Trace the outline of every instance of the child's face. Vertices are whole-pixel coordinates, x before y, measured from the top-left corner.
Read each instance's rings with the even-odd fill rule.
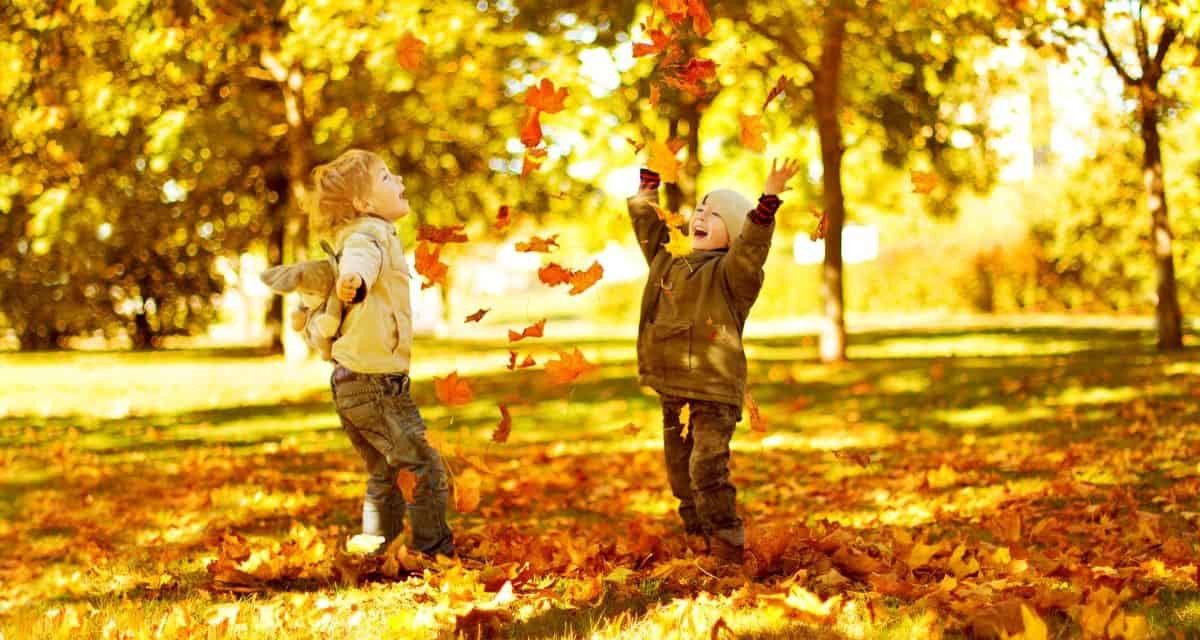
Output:
[[[730,244],[729,234],[725,223],[713,209],[706,196],[698,205],[690,221],[690,233],[694,250],[704,251],[728,248]]]
[[[368,210],[378,216],[390,221],[396,220],[410,214],[409,202],[405,197],[405,188],[402,178],[394,175],[383,165],[378,170],[372,182],[372,189],[367,199]]]

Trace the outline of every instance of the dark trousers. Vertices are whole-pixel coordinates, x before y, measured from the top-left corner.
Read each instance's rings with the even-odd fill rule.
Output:
[[[423,553],[451,555],[454,551],[453,538],[446,520],[446,511],[449,491],[445,467],[440,455],[426,440],[424,423],[410,393],[408,376],[403,374],[360,374],[337,366],[331,379],[335,406],[343,428],[365,464],[368,476],[362,512],[363,534],[382,536],[389,543],[402,532],[406,510],[412,526],[412,548]],[[412,504],[407,504],[397,485],[397,474],[402,470],[412,471],[417,478]]]
[[[668,478],[673,494],[680,501],[678,511],[688,533],[719,537],[730,544],[742,546],[745,540],[743,523],[736,511],[736,491],[729,477],[730,441],[739,417],[738,407],[728,404],[662,395],[664,450]],[[680,411],[684,405],[690,405],[690,420],[686,437],[681,437]]]

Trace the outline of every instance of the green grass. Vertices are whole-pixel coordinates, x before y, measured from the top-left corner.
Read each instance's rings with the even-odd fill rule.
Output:
[[[206,568],[222,532],[236,531],[262,544],[287,540],[294,527],[310,527],[334,542],[353,532],[362,479],[357,461],[330,408],[325,362],[292,363],[251,350],[0,355],[5,393],[0,397],[0,631],[5,639],[72,633],[56,610],[76,611],[85,634],[102,635],[105,623],[147,638],[176,610],[214,634],[210,620],[228,605],[243,607],[230,630],[232,637],[298,637],[287,619],[275,625],[255,611],[272,607],[303,620],[311,637],[417,637],[446,625],[395,618],[397,610],[426,611],[433,604],[424,588],[451,588],[444,577],[308,587],[299,581],[247,599],[209,593]],[[1077,550],[1111,543],[1098,537],[1106,502],[1120,503],[1109,516],[1129,527],[1135,510],[1161,515],[1161,532],[1196,537],[1200,500],[1182,490],[1200,483],[1200,350],[1160,356],[1148,330],[1091,324],[1075,326],[885,328],[851,335],[849,364],[819,364],[814,336],[784,335],[750,341],[750,387],[770,424],[763,438],[740,426],[734,442],[734,478],[752,537],[776,526],[838,522],[871,538],[890,528],[994,543],[988,522],[1006,509],[1046,518],[1060,509],[1092,509],[1097,521],[1066,536]],[[489,467],[482,511],[450,517],[457,532],[489,542],[506,526],[531,536],[577,535],[579,540],[620,541],[631,523],[660,523],[666,538],[674,537],[673,503],[660,470],[660,407],[636,382],[633,341],[626,338],[525,341],[540,363],[534,370],[508,372],[508,343],[485,340],[419,340],[414,355],[414,396],[434,437]],[[729,602],[741,585],[701,577],[691,585],[639,576],[628,585],[605,583],[600,595],[585,597],[587,571],[545,575],[545,589],[562,593],[565,607],[517,606],[498,630],[506,638],[658,637],[665,628],[703,636],[720,617],[742,638],[919,637],[943,624],[965,628],[932,602],[876,601],[871,618],[844,616],[834,627],[767,615]],[[1165,573],[1139,568],[1162,554],[1147,546],[1125,576],[1158,597],[1132,598],[1124,610],[1144,613],[1156,636],[1200,637],[1200,588],[1168,558]],[[556,350],[577,347],[602,368],[569,389],[546,385],[540,367]],[[453,370],[471,378],[477,400],[452,410],[437,403],[430,378]],[[513,433],[506,445],[489,441],[501,401],[512,406]],[[1062,615],[1048,617],[1055,637],[1079,637],[1079,624]],[[865,608],[871,587],[856,583],[846,596]],[[1062,496],[1046,489],[1064,483],[1098,493]],[[760,579],[761,588],[776,588],[786,575]],[[944,486],[927,479],[946,466]],[[866,467],[852,461],[853,452],[871,456]],[[452,471],[463,472],[462,458],[451,456]]]

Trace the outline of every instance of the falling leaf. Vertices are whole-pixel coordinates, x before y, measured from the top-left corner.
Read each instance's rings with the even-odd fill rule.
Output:
[[[551,80],[543,78],[538,85],[529,88],[526,93],[524,103],[535,110],[551,114],[561,112],[564,108],[564,102],[569,93],[567,88],[555,89],[554,84]]]
[[[664,51],[672,41],[672,38],[660,29],[652,29],[647,34],[651,39],[651,43],[636,42],[633,46],[633,54],[635,58],[651,55],[655,55]]]
[[[402,470],[397,473],[396,483],[402,494],[406,502],[410,504],[414,503],[415,488],[419,480],[414,472],[407,470]]]
[[[421,288],[426,289],[438,284],[445,285],[445,279],[448,273],[448,265],[440,261],[440,254],[443,245],[438,245],[422,242],[419,243],[415,252],[415,266],[417,273],[423,276],[424,280]]]
[[[454,225],[443,227],[422,224],[419,226],[417,240],[420,241],[440,244],[451,243],[464,243],[468,241],[468,237],[464,232],[465,225]]]
[[[645,143],[640,143],[633,139],[629,137],[625,137],[625,141],[633,147],[635,154],[641,151],[645,147]]]
[[[425,53],[426,43],[420,39],[414,36],[411,32],[407,32],[402,37],[396,46],[396,53],[399,64],[404,68],[410,71],[415,71],[419,69],[424,61]]]
[[[511,371],[518,369],[530,368],[536,365],[536,360],[528,353],[520,364],[517,363],[518,353],[515,351],[510,351],[510,356],[507,368]],[[514,332],[509,332],[513,335],[521,335]]]
[[[511,211],[509,205],[501,205],[498,212],[496,219],[492,226],[497,231],[502,231],[508,227],[511,223]]]
[[[439,401],[448,406],[455,406],[467,404],[473,400],[474,394],[467,379],[459,377],[457,371],[453,371],[443,378],[434,377],[435,394]]]
[[[537,148],[533,149],[528,149],[524,155],[521,173],[521,178],[527,177],[531,173],[541,167],[548,153],[545,148]]]
[[[933,173],[916,171],[912,171],[910,177],[913,185],[913,189],[912,193],[919,194],[929,194],[935,189],[938,183],[937,175]]]
[[[464,323],[474,322],[478,323],[491,309],[489,308],[485,309],[481,308],[475,312],[465,317]]]
[[[524,338],[543,337],[544,329],[547,319],[543,318],[542,320],[528,326],[520,334],[509,329],[509,342],[516,342]]]
[[[501,414],[501,418],[492,435],[492,441],[499,443],[506,443],[511,432],[512,421],[508,408],[504,403],[499,403],[499,409]]]
[[[646,166],[651,170],[659,174],[664,183],[677,183],[680,163],[666,143],[657,140],[649,143],[649,155]]]
[[[691,412],[690,403],[686,403],[680,410],[678,420],[681,426],[680,438],[685,441],[690,430]]]
[[[649,103],[652,109],[657,109],[661,99],[661,87],[656,83],[651,84],[651,92],[649,98]]]
[[[658,218],[671,227],[683,227],[686,223],[686,219],[682,213],[674,212],[669,211],[652,202],[648,203],[655,212]]]
[[[570,282],[572,275],[571,270],[567,269],[556,263],[552,262],[539,269],[538,276],[540,281],[550,286],[556,286]]]
[[[603,276],[604,270],[598,261],[594,261],[592,265],[586,270],[572,272],[570,276],[570,282],[571,288],[568,295],[577,295],[584,292],[598,282]]]
[[[641,426],[638,425],[632,422],[628,422],[622,429],[622,433],[629,435],[634,435],[638,434],[641,430]]]
[[[814,207],[810,207],[810,210],[817,219],[817,226],[815,230],[810,233],[810,240],[814,241],[825,238],[827,227],[827,213],[823,210],[819,210]]]
[[[527,149],[531,149],[538,146],[543,138],[543,134],[540,122],[540,112],[535,109],[531,109],[527,113],[524,123],[520,131],[520,140]]]
[[[515,249],[519,252],[540,252],[547,253],[559,246],[556,240],[557,234],[544,238],[535,235],[528,241],[524,241],[515,243]]]
[[[703,58],[692,58],[684,67],[679,76],[682,81],[689,83],[697,83],[706,80],[714,79],[716,75],[717,64],[712,60]]]
[[[762,106],[762,110],[764,113],[771,102],[778,96],[784,93],[791,80],[785,75],[781,75],[778,79],[775,85],[769,92]]]
[[[691,237],[684,235],[678,228],[669,228],[669,241],[663,244],[665,248],[673,257],[683,257],[691,254],[693,249]]]
[[[865,452],[841,449],[833,451],[835,458],[849,461],[861,467],[866,468],[870,463],[870,455]]]
[[[482,477],[473,469],[466,469],[454,479],[454,501],[456,511],[463,514],[472,512],[478,508],[481,496]]]
[[[558,352],[559,359],[547,362],[545,366],[547,377],[552,384],[559,385],[570,384],[582,376],[598,369],[599,366],[589,362],[577,347],[570,353],[563,351]]]
[[[693,20],[693,27],[696,33],[702,37],[706,37],[712,29],[713,25],[704,0],[687,0],[689,14]]]
[[[759,406],[752,396],[749,390],[745,390],[744,401],[750,416],[750,424],[752,431],[759,433],[766,433],[768,429],[767,419],[763,416]]]
[[[662,10],[669,20],[678,25],[687,18],[689,9],[687,0],[655,0],[655,5]]]
[[[765,150],[764,126],[761,120],[761,116],[755,115],[739,115],[740,127],[740,140],[743,146],[752,151],[761,152]]]

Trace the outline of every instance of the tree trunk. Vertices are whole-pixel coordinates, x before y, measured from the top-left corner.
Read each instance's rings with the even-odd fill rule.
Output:
[[[269,225],[267,249],[267,266],[282,265],[285,241],[285,229],[287,222],[290,199],[290,189],[287,177],[282,173],[274,172],[267,175],[267,187],[279,195],[277,201],[270,205],[268,212]],[[283,354],[283,332],[288,325],[288,320],[285,315],[284,296],[273,294],[270,301],[270,305],[266,315],[265,322],[270,339],[270,352],[278,354]]]
[[[1140,104],[1141,134],[1144,145],[1143,164],[1143,180],[1146,191],[1148,207],[1152,220],[1152,239],[1157,275],[1156,323],[1158,334],[1158,349],[1163,352],[1182,349],[1182,314],[1178,299],[1172,246],[1173,236],[1170,228],[1164,182],[1160,140],[1158,128],[1157,87],[1142,87]]]
[[[697,100],[685,100],[678,105],[677,116],[672,118],[669,123],[669,139],[678,138],[681,123],[686,125],[687,129],[685,141],[688,154],[680,169],[678,182],[666,185],[666,198],[668,211],[680,212],[685,205],[694,207],[697,199],[696,184],[700,170],[699,151],[699,129],[704,107]]]
[[[134,331],[131,336],[132,346],[135,351],[144,351],[151,350],[154,346],[155,333],[149,321],[147,312],[144,310],[134,316]]]
[[[822,53],[813,81],[814,107],[821,150],[823,170],[823,202],[826,219],[824,262],[822,272],[823,323],[820,338],[820,359],[825,362],[845,361],[846,357],[846,341],[842,248],[842,231],[845,219],[845,204],[841,178],[842,160],[844,151],[842,130],[839,118],[840,104],[840,78],[846,29],[846,13],[848,9],[843,0],[834,3],[825,19],[822,38]]]
[[[283,263],[288,264],[306,260],[309,239],[307,216],[302,206],[307,197],[307,178],[311,167],[310,152],[311,137],[308,123],[304,116],[303,94],[302,90],[303,76],[298,68],[293,68],[281,85],[288,125],[287,140],[287,176],[290,188],[289,204],[286,208],[283,243]],[[308,347],[302,336],[291,328],[290,322],[283,321],[281,325],[282,342],[285,358],[289,360],[304,359],[310,355]],[[297,302],[292,295],[284,299],[283,318],[289,317]]]

